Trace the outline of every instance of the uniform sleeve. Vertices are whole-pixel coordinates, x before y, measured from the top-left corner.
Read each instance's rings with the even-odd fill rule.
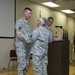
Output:
[[[27,26],[24,27],[23,23],[20,21],[19,20],[16,24],[16,36],[17,36],[19,40],[24,41],[27,43],[31,43],[30,36],[30,28],[26,27]],[[18,33],[20,33],[24,34],[24,37],[22,38],[18,37]]]
[[[39,36],[39,29],[38,28],[34,30],[31,35],[31,40],[33,44],[38,38]]]
[[[52,41],[56,41],[56,39],[52,30],[51,29],[50,34],[49,41],[52,42]]]
[[[53,41],[57,41],[57,40],[54,35],[53,30],[52,33],[52,39]]]
[[[31,43],[31,39],[29,38],[31,38],[31,34],[27,32],[28,33],[25,33],[24,39],[27,43]]]
[[[49,30],[49,40],[47,41],[52,42],[53,40],[53,35],[51,30]]]
[[[17,36],[19,35],[17,34],[22,33],[22,26],[20,22],[16,22],[15,31],[16,29],[16,37],[20,40],[21,40],[23,39]]]
[[[52,34],[52,40],[55,41],[55,37],[53,31]]]
[[[23,38],[26,42],[27,43],[31,43],[30,36],[31,36],[30,29],[30,25],[29,27],[28,23],[23,23],[25,24],[23,30],[24,38]]]

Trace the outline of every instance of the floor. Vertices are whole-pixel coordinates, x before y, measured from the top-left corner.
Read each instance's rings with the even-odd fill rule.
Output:
[[[17,75],[17,69],[13,69],[15,70],[11,69],[9,70],[0,71],[0,75]],[[26,75],[35,75],[35,73],[32,67],[32,63],[30,59],[30,64],[27,72]]]
[[[17,70],[15,68],[14,72],[11,68],[11,70],[7,71],[8,70],[0,71],[0,75],[17,75]],[[71,61],[73,62],[70,62],[69,71],[69,75],[75,75],[75,61]],[[35,75],[35,73],[32,67],[32,63],[30,63],[29,70],[28,68],[27,75]]]
[[[69,71],[69,75],[75,75],[75,60],[71,62],[70,61]]]

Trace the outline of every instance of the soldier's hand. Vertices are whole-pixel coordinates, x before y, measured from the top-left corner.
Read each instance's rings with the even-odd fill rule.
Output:
[[[52,40],[48,41],[51,43],[54,41]]]
[[[24,34],[20,33],[18,33],[18,37],[20,38],[24,38]]]

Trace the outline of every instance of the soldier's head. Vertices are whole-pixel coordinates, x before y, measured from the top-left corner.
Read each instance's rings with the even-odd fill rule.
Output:
[[[44,26],[48,23],[47,22],[45,17],[41,17],[38,21],[37,26]]]
[[[25,20],[26,18],[26,20],[30,18],[31,17],[32,11],[30,8],[26,7],[25,9],[24,7],[23,16]]]
[[[48,17],[47,21],[47,25],[50,27],[53,23],[54,21],[53,17]]]

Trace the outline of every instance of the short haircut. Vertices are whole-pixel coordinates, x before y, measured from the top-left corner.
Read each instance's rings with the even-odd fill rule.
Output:
[[[52,19],[53,20],[55,19],[52,17],[48,17],[48,20]]]
[[[27,7],[25,9],[24,7],[24,12],[27,10],[32,11],[31,8]]]

